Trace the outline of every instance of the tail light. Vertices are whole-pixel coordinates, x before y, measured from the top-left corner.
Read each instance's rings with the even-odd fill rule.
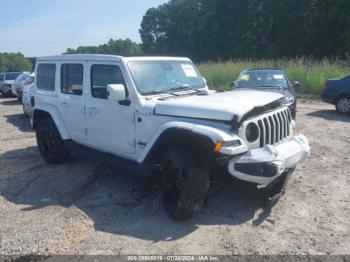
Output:
[[[323,91],[325,92],[328,88],[328,81],[325,81]]]

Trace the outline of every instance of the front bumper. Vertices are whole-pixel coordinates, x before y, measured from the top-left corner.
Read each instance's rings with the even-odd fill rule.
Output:
[[[285,172],[294,167],[300,162],[306,159],[310,154],[310,148],[309,143],[306,137],[302,135],[298,135],[287,142],[283,142],[275,146],[267,145],[265,147],[251,150],[245,154],[232,159],[228,162],[228,170],[231,175],[242,180],[255,183],[262,185],[268,185]]]

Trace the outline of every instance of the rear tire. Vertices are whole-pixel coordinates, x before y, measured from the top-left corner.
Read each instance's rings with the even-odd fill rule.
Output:
[[[184,220],[192,217],[194,213],[200,209],[205,199],[209,186],[209,173],[205,170],[195,165],[191,157],[183,150],[178,150],[174,149],[169,151],[164,157],[161,165],[162,187],[162,192],[164,208],[169,216],[176,220]]]
[[[22,93],[18,92],[17,97],[17,102],[20,104],[22,104]]]
[[[346,114],[350,112],[350,97],[346,96],[345,96],[338,98],[336,102],[336,109],[338,113],[342,114]]]
[[[67,150],[55,124],[51,118],[47,118],[49,119],[44,119],[40,121],[37,127],[36,132],[36,137],[38,146],[40,153],[44,160],[51,164],[58,164],[63,163],[67,161],[69,157],[69,151]]]

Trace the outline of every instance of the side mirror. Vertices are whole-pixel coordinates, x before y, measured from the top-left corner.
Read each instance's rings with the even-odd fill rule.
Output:
[[[115,101],[119,102],[124,100],[126,99],[126,95],[125,88],[123,84],[109,84],[111,85],[107,85],[107,92],[108,100]]]
[[[300,86],[300,82],[298,81],[293,81],[293,86]]]

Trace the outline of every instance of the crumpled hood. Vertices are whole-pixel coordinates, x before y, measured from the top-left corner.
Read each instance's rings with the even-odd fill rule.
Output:
[[[158,100],[155,107],[155,114],[198,118],[225,121],[232,121],[235,114],[237,116],[237,120],[240,121],[244,116],[246,114],[255,108],[264,106],[273,102],[283,97],[284,96],[278,93],[266,92],[251,90],[239,90],[235,91],[231,91],[206,95],[190,96],[170,99],[162,101]]]

